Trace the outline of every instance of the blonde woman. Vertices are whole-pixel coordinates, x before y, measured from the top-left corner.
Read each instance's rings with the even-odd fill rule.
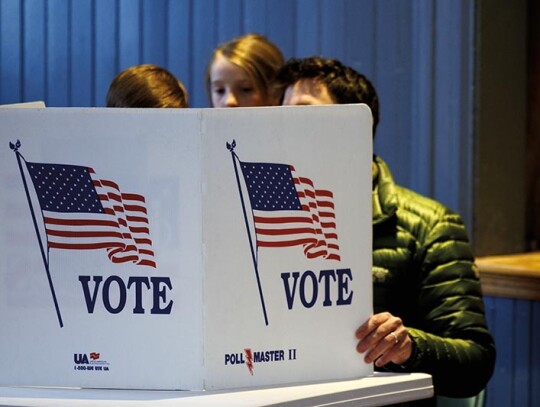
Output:
[[[271,86],[277,72],[284,63],[284,57],[279,48],[265,37],[259,34],[248,34],[233,39],[218,46],[214,51],[207,67],[205,80],[207,93],[212,107],[248,107],[277,105],[279,101],[277,94]]]

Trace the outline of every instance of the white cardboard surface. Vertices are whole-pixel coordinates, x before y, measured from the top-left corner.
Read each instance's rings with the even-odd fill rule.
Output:
[[[371,114],[365,106],[344,106],[238,109],[6,109],[0,111],[1,170],[0,223],[1,254],[0,267],[0,360],[0,385],[19,385],[157,389],[218,389],[362,377],[373,372],[355,351],[354,329],[371,314]],[[28,162],[92,167],[97,179],[114,181],[122,192],[144,195],[148,221],[148,233],[156,267],[110,261],[105,248],[93,250],[49,249],[47,260],[51,281],[50,286],[16,156],[8,143],[21,143],[17,150]],[[293,165],[298,176],[309,178],[317,189],[332,191],[340,260],[306,257],[302,246],[257,249],[252,210],[241,171],[237,179],[232,156],[225,144],[234,142],[236,161]],[[43,245],[47,247],[42,212],[30,175],[22,164]],[[55,292],[59,313],[55,309],[51,292]],[[240,183],[246,210],[241,210]]]

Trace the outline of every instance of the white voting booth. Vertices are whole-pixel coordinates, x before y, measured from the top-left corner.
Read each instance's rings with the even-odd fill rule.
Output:
[[[62,386],[127,389],[208,390],[358,378],[373,373],[355,349],[354,331],[372,312],[371,253],[371,113],[365,105],[228,109],[114,109],[56,108],[0,109],[1,254],[0,259],[0,386]]]

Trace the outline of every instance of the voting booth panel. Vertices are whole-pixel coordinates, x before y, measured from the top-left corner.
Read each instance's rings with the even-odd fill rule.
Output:
[[[139,389],[221,389],[360,377],[373,373],[355,350],[354,329],[372,313],[371,262],[371,114],[365,105],[228,109],[0,109],[1,167],[0,230],[2,238],[0,268],[0,357],[5,367],[0,370],[0,385],[63,386]]]

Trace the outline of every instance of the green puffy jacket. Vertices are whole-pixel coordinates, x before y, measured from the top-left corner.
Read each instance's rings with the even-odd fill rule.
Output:
[[[384,369],[396,372],[424,372],[432,375],[436,394],[451,397],[467,397],[475,395],[485,387],[493,372],[496,354],[493,337],[488,330],[480,285],[466,230],[460,216],[439,203],[395,184],[387,166],[379,157],[375,157],[373,200],[373,256],[374,312],[387,311],[401,318],[414,344],[413,354],[404,366],[388,365]]]

